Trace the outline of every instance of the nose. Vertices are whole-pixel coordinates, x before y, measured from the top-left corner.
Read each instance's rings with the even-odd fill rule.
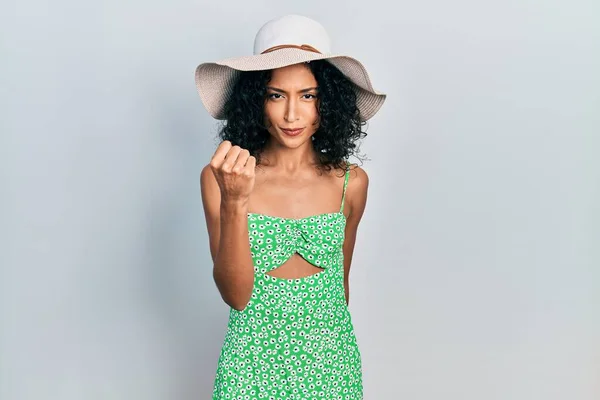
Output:
[[[296,111],[297,104],[295,100],[294,99],[290,99],[287,103],[287,107],[286,108],[284,117],[287,122],[293,122],[297,120],[298,119],[297,114],[297,109]]]

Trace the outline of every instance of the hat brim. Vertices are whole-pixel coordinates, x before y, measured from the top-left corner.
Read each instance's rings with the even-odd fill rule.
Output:
[[[257,55],[225,59],[220,61],[199,64],[195,72],[195,80],[198,93],[204,106],[213,118],[221,120],[225,119],[224,106],[231,93],[235,81],[241,71],[254,71],[274,69],[309,61],[326,60],[340,70],[354,85],[357,95],[357,106],[359,110],[361,119],[365,121],[373,117],[381,107],[386,99],[386,95],[375,90],[372,85],[368,74],[364,66],[354,58],[342,55],[322,54],[294,48],[285,48],[268,53]]]

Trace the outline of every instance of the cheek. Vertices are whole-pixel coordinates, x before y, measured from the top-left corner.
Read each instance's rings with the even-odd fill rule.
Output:
[[[275,114],[272,106],[269,105],[269,103],[265,103],[264,110],[264,125],[268,128],[266,129],[270,129],[273,124],[273,121],[275,117]]]
[[[264,121],[264,125],[266,128],[269,132],[272,127],[272,123],[269,118],[268,119],[265,115]]]
[[[277,104],[271,103],[266,103],[264,109],[264,113],[266,118],[270,119],[272,121],[278,120],[278,119],[282,118],[283,112],[283,111],[282,107]]]
[[[312,123],[312,124],[316,130],[319,126],[320,120],[320,116],[318,112],[318,105],[315,104],[310,110],[308,115],[308,119],[313,122]]]

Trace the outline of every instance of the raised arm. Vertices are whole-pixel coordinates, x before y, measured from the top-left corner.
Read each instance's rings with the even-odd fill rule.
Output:
[[[229,306],[237,310],[243,310],[249,301],[254,283],[253,263],[250,250],[248,233],[247,210],[248,199],[254,185],[256,160],[247,151],[237,146],[232,146],[230,142],[224,141],[219,146],[215,152],[209,164],[202,170],[200,179],[202,199],[209,237],[210,250],[213,261],[213,277],[222,298]]]

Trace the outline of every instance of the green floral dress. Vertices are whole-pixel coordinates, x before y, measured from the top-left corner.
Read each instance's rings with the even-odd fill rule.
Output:
[[[256,399],[279,400],[355,400],[363,398],[361,359],[349,311],[345,301],[343,255],[344,234],[346,221],[343,209],[349,174],[348,169],[345,176],[340,212],[321,214],[299,219],[291,219],[252,213],[248,214],[249,237],[255,273],[254,285],[249,303],[242,311],[231,308],[225,340],[219,357],[212,400],[252,400]],[[323,270],[314,275],[293,279],[278,278],[267,274],[287,261],[296,253]]]

